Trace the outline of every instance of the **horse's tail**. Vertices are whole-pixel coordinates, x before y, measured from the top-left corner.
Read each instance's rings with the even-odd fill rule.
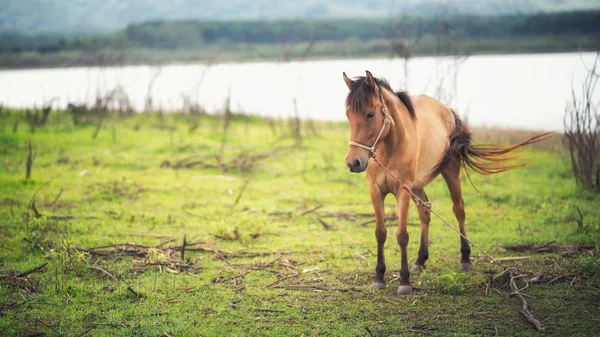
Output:
[[[455,119],[455,123],[456,127],[449,137],[450,144],[443,157],[434,169],[431,175],[436,176],[442,172],[449,164],[454,163],[462,164],[465,168],[469,167],[474,171],[480,174],[487,175],[503,172],[516,167],[524,166],[528,162],[514,162],[518,158],[504,156],[508,153],[520,147],[542,141],[551,137],[552,132],[542,133],[529,138],[523,142],[505,147],[493,144],[477,145],[472,145],[472,135],[466,126],[454,111],[452,111]]]

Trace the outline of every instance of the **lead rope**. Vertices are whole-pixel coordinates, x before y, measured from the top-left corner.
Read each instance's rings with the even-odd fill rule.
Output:
[[[457,233],[468,242],[473,246],[483,253],[484,255],[490,259],[491,263],[495,263],[504,268],[500,262],[495,259],[491,256],[485,251],[469,239],[432,209],[432,201],[424,201],[418,196],[413,192],[409,186],[405,184],[383,165],[375,155],[372,151],[371,155],[374,161],[379,165],[393,178],[401,185],[401,188],[408,192],[413,198],[413,199],[418,206],[422,205],[427,210],[438,218],[447,226]]]
[[[394,121],[388,113],[383,99],[381,87],[377,83],[377,86],[379,93],[380,104],[382,105],[382,112],[384,115],[383,123],[379,133],[375,141],[371,147],[353,141],[349,141],[349,144],[355,146],[368,150],[374,161],[380,166],[393,178],[400,184],[402,189],[406,191],[411,195],[417,206],[424,206],[429,212],[434,214],[438,218],[448,227],[460,235],[460,237],[464,239],[490,259],[491,263],[495,263],[504,268],[500,262],[495,259],[485,251],[464,235],[432,209],[432,201],[424,201],[412,191],[410,187],[405,184],[380,162],[375,153],[376,146],[385,128],[386,124],[395,125]]]

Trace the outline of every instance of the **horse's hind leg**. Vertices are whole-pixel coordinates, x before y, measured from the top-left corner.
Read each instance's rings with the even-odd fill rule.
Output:
[[[446,182],[450,192],[453,204],[453,210],[457,220],[458,220],[460,232],[462,234],[461,239],[461,254],[460,271],[464,271],[467,272],[472,270],[472,265],[470,259],[470,249],[468,241],[466,240],[464,204],[461,191],[460,176],[460,164],[451,164],[441,173]]]
[[[431,218],[430,217],[430,211],[423,205],[417,204],[418,214],[419,214],[421,231],[420,246],[418,253],[418,257],[416,262],[411,269],[411,272],[420,273],[425,267],[425,263],[428,258],[429,227]],[[413,189],[413,192],[424,202],[428,201],[427,195],[423,189]]]

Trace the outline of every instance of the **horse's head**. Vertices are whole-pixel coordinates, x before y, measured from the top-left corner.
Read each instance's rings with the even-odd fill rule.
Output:
[[[349,121],[351,130],[350,139],[350,146],[346,158],[346,163],[351,172],[363,172],[367,168],[370,156],[374,153],[377,142],[383,139],[387,133],[383,132],[390,129],[386,128],[386,124],[393,124],[393,120],[389,116],[385,108],[383,97],[382,87],[389,88],[389,84],[382,80],[377,79],[368,71],[366,71],[366,76],[353,80],[343,74],[344,80],[350,91],[346,99],[346,115]]]

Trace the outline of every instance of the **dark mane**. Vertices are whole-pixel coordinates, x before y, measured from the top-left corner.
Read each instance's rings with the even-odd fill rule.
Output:
[[[367,85],[365,77],[360,77],[353,81],[351,90],[346,99],[346,107],[355,111],[364,111],[370,105],[372,97],[376,92]],[[415,109],[412,100],[407,92],[403,91],[395,92],[395,93],[406,107],[412,118],[416,118]],[[393,92],[387,80],[384,79],[374,78],[379,86]]]

